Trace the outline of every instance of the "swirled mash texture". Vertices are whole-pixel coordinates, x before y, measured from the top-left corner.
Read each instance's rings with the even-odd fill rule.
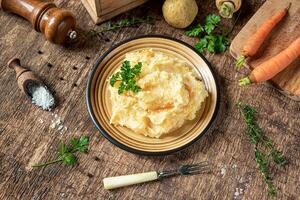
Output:
[[[111,123],[115,125],[120,125],[128,128],[139,134],[155,138],[159,138],[163,135],[179,128],[188,120],[192,120],[196,117],[196,113],[200,110],[201,106],[208,94],[203,83],[188,63],[170,54],[150,49],[145,49],[128,53],[127,52],[125,60],[129,60],[132,67],[139,62],[142,62],[142,70],[137,79],[137,85],[141,87],[141,91],[137,93],[129,92],[125,92],[119,96],[117,87],[109,87],[112,110]]]

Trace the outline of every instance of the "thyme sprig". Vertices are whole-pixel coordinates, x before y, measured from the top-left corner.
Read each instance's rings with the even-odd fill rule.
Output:
[[[273,184],[269,168],[272,160],[276,165],[281,166],[287,164],[287,160],[281,151],[277,150],[274,145],[272,140],[265,136],[262,130],[259,126],[255,120],[255,116],[257,112],[255,108],[244,104],[240,102],[237,105],[244,119],[247,124],[247,131],[250,143],[254,146],[255,154],[255,160],[258,165],[260,171],[264,178],[265,182],[267,185],[267,191],[270,196],[276,196],[277,192]]]
[[[153,24],[155,20],[152,16],[147,16],[143,17],[134,17],[130,18],[122,19],[114,23],[112,21],[108,21],[102,29],[98,30],[92,29],[88,32],[88,36],[91,37],[100,36],[98,35],[104,32],[109,31],[110,31],[126,27],[128,27],[136,25],[145,23],[148,24]]]

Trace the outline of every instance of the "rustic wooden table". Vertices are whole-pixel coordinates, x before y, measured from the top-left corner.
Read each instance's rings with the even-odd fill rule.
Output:
[[[236,72],[233,67],[233,60],[228,52],[220,55],[205,54],[206,58],[210,61],[218,77],[221,88],[221,107],[215,126],[198,142],[180,153],[163,157],[145,157],[128,153],[114,146],[101,136],[90,121],[85,104],[85,86],[88,73],[96,59],[114,44],[133,36],[144,34],[163,34],[194,44],[196,40],[183,35],[183,31],[168,26],[162,18],[161,9],[161,1],[151,1],[143,6],[116,18],[120,19],[131,15],[140,16],[147,13],[157,18],[154,25],[143,24],[137,27],[132,27],[104,33],[100,38],[91,39],[69,47],[61,47],[45,41],[41,34],[36,33],[26,21],[13,15],[0,12],[1,27],[0,32],[0,111],[0,199],[105,199],[109,200],[130,199],[180,199],[184,200],[201,199],[205,200],[218,199],[268,199],[265,186],[254,160],[254,155],[246,134],[246,127],[235,106],[238,99],[257,107],[259,112],[258,121],[264,130],[287,156],[290,164],[282,169],[273,168],[272,173],[276,175],[274,182],[279,191],[278,199],[300,199],[300,103],[291,100],[267,85],[259,85],[242,88],[238,86],[236,80],[248,71]],[[188,177],[176,177],[156,182],[109,191],[103,190],[102,181],[104,177],[173,167],[183,163],[193,163],[210,159],[215,166],[215,173],[207,175]],[[12,56],[21,58],[23,65],[32,68],[54,91],[59,103],[53,112],[42,111],[31,104],[20,92],[15,81],[15,74],[5,65]],[[91,142],[88,154],[79,155],[80,165],[72,167],[58,164],[35,170],[30,167],[33,163],[54,159],[59,141],[84,134],[90,136]],[[60,6],[72,10],[76,15],[79,27],[84,30],[94,28],[89,16],[79,0],[59,0],[55,2]],[[231,36],[233,38],[264,1],[249,0],[244,2],[242,14]],[[217,12],[213,1],[199,1],[199,19],[211,12]],[[66,129],[51,128],[51,124],[59,117]],[[226,20],[227,25],[233,24],[233,20]]]

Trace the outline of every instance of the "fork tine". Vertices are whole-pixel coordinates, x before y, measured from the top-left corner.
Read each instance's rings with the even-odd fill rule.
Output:
[[[189,168],[187,171],[188,174],[194,174],[207,173],[212,171],[211,168],[212,167],[208,164],[200,166],[196,167],[198,168],[193,167],[195,168]]]
[[[205,168],[207,169],[203,169],[190,171],[189,172],[188,174],[190,175],[201,174],[210,173],[213,171],[209,168]]]
[[[196,164],[188,165],[183,165],[178,168],[178,171],[183,175],[187,175],[200,173],[204,173],[208,171],[210,171],[210,163],[208,161],[204,161]]]
[[[204,166],[200,166],[196,168],[188,169],[188,172],[199,171],[207,169],[210,169],[210,165],[206,165]]]
[[[186,166],[189,170],[196,169],[210,165],[211,164],[207,161],[202,161],[204,162],[196,163],[198,164],[186,165]]]

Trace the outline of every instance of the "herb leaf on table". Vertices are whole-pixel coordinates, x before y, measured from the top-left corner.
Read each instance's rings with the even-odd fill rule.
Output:
[[[186,35],[190,37],[199,37],[199,41],[194,45],[195,49],[201,53],[205,51],[206,50],[211,53],[221,53],[225,52],[230,43],[228,37],[229,31],[228,34],[220,35],[222,34],[216,34],[215,28],[219,25],[221,21],[221,17],[217,15],[213,14],[210,14],[206,16],[204,25],[199,24],[193,27],[189,30],[185,32],[185,36]]]
[[[86,153],[88,149],[89,139],[87,136],[82,136],[79,138],[72,138],[68,144],[67,144],[62,141],[61,142],[58,149],[58,159],[45,162],[46,163],[37,164],[33,165],[34,168],[48,166],[48,165],[60,162],[67,165],[73,165],[78,163],[78,160],[76,156],[75,155],[76,152],[79,152]]]
[[[200,35],[200,33],[204,32],[204,28],[199,24],[195,26],[189,30],[185,32],[185,36],[186,35],[190,37],[196,37]]]
[[[220,16],[212,14],[211,14],[207,16],[205,20],[206,24],[205,24],[204,28],[207,34],[211,34],[215,28],[220,22],[221,20]]]
[[[287,164],[287,160],[282,152],[276,149],[272,141],[266,136],[264,134],[262,130],[259,126],[255,120],[255,115],[258,113],[254,107],[238,102],[237,106],[247,125],[247,131],[250,143],[254,146],[255,160],[258,165],[259,169],[261,173],[264,177],[265,182],[267,185],[267,191],[270,196],[276,196],[277,192],[273,184],[269,168],[272,160],[276,165],[281,166]]]
[[[108,31],[110,31],[126,27],[128,27],[136,25],[145,23],[146,24],[153,24],[155,20],[156,19],[151,16],[147,16],[143,17],[134,17],[130,18],[122,19],[116,22],[108,21],[102,29],[98,30],[92,29],[87,33],[87,36],[92,37],[98,36],[102,33]]]

